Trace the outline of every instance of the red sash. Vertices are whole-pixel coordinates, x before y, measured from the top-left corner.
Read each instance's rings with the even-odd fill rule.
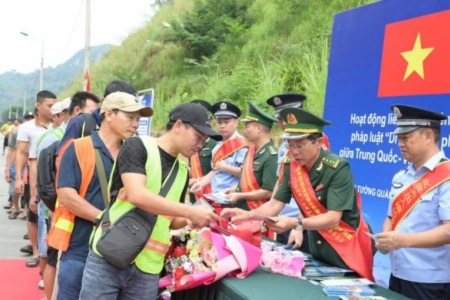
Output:
[[[203,177],[202,168],[201,166],[199,153],[197,152],[190,158],[191,168],[191,177],[195,179],[197,179]],[[201,192],[194,194],[195,199],[198,200],[204,195],[202,194],[207,194],[211,193],[211,187],[209,183],[208,185],[203,188]]]
[[[220,145],[218,150],[215,153],[212,160],[213,164],[211,165],[215,166],[217,162],[231,155],[240,149],[248,146],[244,138],[239,137],[235,137],[228,140],[224,142]]]
[[[339,255],[348,267],[356,272],[362,277],[375,281],[372,274],[373,262],[373,257],[370,237],[363,232],[369,232],[369,228],[362,218],[361,205],[361,199],[359,193],[356,193],[357,205],[359,212],[359,228],[355,229],[341,220],[337,227],[328,229],[318,230],[320,234],[331,246]],[[290,176],[292,181],[291,186],[294,197],[302,210],[306,217],[311,217],[326,213],[327,209],[320,203],[316,196],[310,181],[308,173],[305,167],[299,166],[295,160],[291,160]]]
[[[285,163],[286,162],[282,161],[280,168],[279,175],[278,183],[281,183],[284,177],[284,173]],[[283,160],[287,158],[287,157],[291,156],[291,155],[290,151],[288,151],[283,158]]]
[[[254,174],[253,167],[253,163],[254,155],[256,151],[256,146],[250,147],[244,162],[241,174],[240,181],[240,187],[242,192],[249,192],[257,190],[261,188]],[[248,207],[252,210],[256,209],[265,203],[269,199],[262,199],[260,200],[246,200]],[[275,233],[269,229],[267,225],[265,225],[266,231],[261,233],[264,235],[272,239],[276,238],[275,237]]]
[[[446,161],[438,164],[433,170],[426,173],[420,178],[412,183],[394,198],[392,204],[392,230],[395,230],[398,225],[409,213],[420,200],[423,195],[425,195],[445,181],[450,180],[450,161]]]
[[[255,191],[261,188],[254,174],[253,167],[253,161],[256,150],[254,146],[250,148],[244,161],[243,167],[240,180],[240,185],[242,192],[248,192]],[[246,200],[248,207],[252,210],[256,209],[265,203],[268,199],[262,199],[260,200]]]
[[[325,149],[330,151],[331,149],[330,143],[327,135],[323,132],[322,134],[323,140],[323,145],[325,148]]]

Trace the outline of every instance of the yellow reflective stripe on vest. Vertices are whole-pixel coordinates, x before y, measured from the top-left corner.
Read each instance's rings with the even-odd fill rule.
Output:
[[[165,255],[166,253],[169,249],[169,244],[165,244],[158,241],[150,238],[145,247],[146,248],[149,250],[151,250],[159,253]]]
[[[74,223],[68,220],[61,218],[60,217],[54,225],[56,227],[60,229],[71,233],[73,231]]]
[[[116,198],[116,199],[120,199],[119,200],[124,202],[128,202],[127,195],[124,191],[124,189],[121,189],[118,194]]]

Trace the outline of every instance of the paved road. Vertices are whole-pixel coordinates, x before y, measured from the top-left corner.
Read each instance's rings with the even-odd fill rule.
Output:
[[[20,248],[28,244],[29,241],[23,239],[23,235],[27,233],[26,223],[27,222],[18,218],[14,220],[8,219],[8,215],[3,207],[3,206],[7,204],[8,197],[8,189],[9,185],[5,181],[3,176],[6,162],[6,155],[4,156],[0,154],[0,203],[0,259],[11,259],[26,258],[27,256],[19,251]]]

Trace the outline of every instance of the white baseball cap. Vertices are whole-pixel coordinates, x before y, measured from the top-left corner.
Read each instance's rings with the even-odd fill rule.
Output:
[[[57,103],[53,104],[50,110],[51,114],[54,115],[61,113],[63,111],[62,106],[62,102],[55,102]]]

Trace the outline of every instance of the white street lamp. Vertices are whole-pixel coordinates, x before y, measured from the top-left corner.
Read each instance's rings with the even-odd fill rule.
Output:
[[[44,42],[43,40],[41,41],[34,38],[30,36],[26,33],[24,32],[20,32],[20,34],[33,40],[41,44],[41,53],[40,72],[40,83],[39,90],[42,91],[43,89],[43,83],[44,79],[43,75],[44,69],[43,70],[44,62]]]

